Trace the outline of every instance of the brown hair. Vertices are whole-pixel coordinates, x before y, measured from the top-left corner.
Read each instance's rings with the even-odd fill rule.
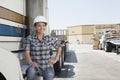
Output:
[[[41,22],[37,22],[33,25],[35,26],[39,23],[41,23]],[[44,25],[47,26],[47,23],[43,22],[42,23],[46,24]]]

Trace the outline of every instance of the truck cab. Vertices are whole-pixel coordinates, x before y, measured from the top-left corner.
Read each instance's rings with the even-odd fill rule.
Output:
[[[109,30],[104,30],[102,33],[101,37],[99,41],[99,45],[100,49],[102,49],[106,51],[106,52],[110,52],[115,51],[118,55],[120,52],[120,34],[117,30],[111,29]]]
[[[105,45],[106,37],[107,34],[112,32],[116,32],[116,30],[114,29],[106,29],[101,31],[101,36],[99,40],[99,47],[101,50],[105,49]]]

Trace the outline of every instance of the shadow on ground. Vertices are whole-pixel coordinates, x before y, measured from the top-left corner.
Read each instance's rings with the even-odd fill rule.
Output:
[[[74,70],[74,66],[72,65],[64,65],[62,69],[61,70],[60,74],[59,74],[55,77],[60,78],[72,78],[75,74]]]
[[[70,51],[66,53],[66,56],[63,68],[62,68],[60,73],[56,75],[56,78],[73,78],[73,77],[75,74],[74,70],[74,66],[69,63],[77,63],[78,61],[76,56],[75,51],[71,50]]]
[[[66,55],[65,62],[72,63],[77,63],[78,61],[76,56],[75,51],[71,50],[67,52]]]

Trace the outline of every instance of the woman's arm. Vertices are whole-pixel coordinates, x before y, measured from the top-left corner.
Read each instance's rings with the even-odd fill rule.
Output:
[[[38,67],[38,64],[35,62],[33,62],[30,56],[30,51],[25,51],[25,54],[28,64],[33,67]]]
[[[55,58],[56,63],[59,59],[59,55],[60,57],[62,48],[60,46],[57,50],[57,53],[55,57]]]
[[[49,64],[55,64],[59,59],[60,54],[61,56],[61,52],[62,48],[60,46],[57,50],[57,51],[56,55],[54,59],[50,59],[49,62]]]

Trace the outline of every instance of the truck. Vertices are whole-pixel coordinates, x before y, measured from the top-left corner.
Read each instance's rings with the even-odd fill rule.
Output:
[[[0,71],[0,80],[23,80],[23,78],[22,77],[23,75],[24,79],[26,75],[26,69],[29,68],[25,65],[28,65],[24,56],[24,45],[23,45],[25,41],[27,36],[30,34],[34,34],[33,21],[35,17],[39,15],[44,16],[48,21],[48,4],[47,6],[48,0],[0,0],[0,56],[0,64],[1,62]],[[57,67],[57,69],[55,69],[55,71],[56,72],[60,71],[62,67],[63,61],[62,55],[60,56],[60,60],[55,64],[55,68]],[[49,26],[48,24],[45,34],[50,35],[50,31]],[[8,67],[12,65],[9,63],[14,63],[14,66],[10,67]],[[57,52],[53,50],[54,55]],[[17,68],[16,70],[16,66],[20,68],[19,69],[19,70]],[[3,62],[6,62],[10,64],[6,64]],[[21,68],[23,72],[19,71]],[[63,54],[64,51],[62,51],[62,54]],[[7,60],[7,59],[11,59],[12,60]],[[22,76],[21,77],[21,72],[22,74]],[[16,74],[16,75],[13,74],[17,73]],[[15,57],[16,55],[16,59]],[[3,65],[5,66],[2,66]]]
[[[117,53],[118,55],[120,52],[120,35],[119,31],[118,31],[114,29],[106,29],[108,30],[103,30],[101,33],[101,38],[99,40],[99,47],[101,50],[105,50],[107,52],[112,52],[113,51]]]
[[[18,58],[12,53],[4,49],[0,48],[0,65],[1,63],[0,68],[0,80],[24,80],[22,74],[21,69]]]

